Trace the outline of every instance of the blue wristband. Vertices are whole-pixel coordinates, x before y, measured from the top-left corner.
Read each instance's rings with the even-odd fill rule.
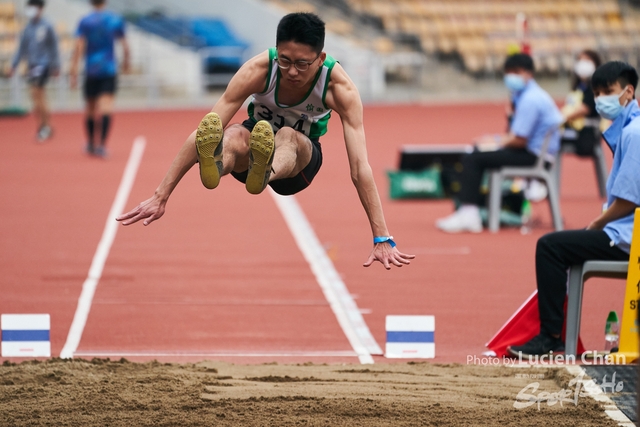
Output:
[[[374,245],[380,243],[387,242],[393,247],[397,246],[393,239],[393,236],[378,236],[373,238]]]

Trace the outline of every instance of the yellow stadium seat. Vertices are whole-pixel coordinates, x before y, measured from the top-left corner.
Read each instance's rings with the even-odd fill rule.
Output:
[[[288,5],[288,9],[293,12],[300,12],[317,13],[316,7],[312,4],[304,1],[296,1],[298,2],[284,3]]]
[[[379,37],[375,39],[374,43],[374,47],[377,52],[383,54],[387,54],[393,52],[395,49],[393,42],[388,38],[386,37]]]
[[[467,19],[465,24],[466,28],[466,33],[471,35],[480,36],[484,36],[485,33],[484,28],[484,22],[476,17],[471,17]]]
[[[437,42],[435,37],[431,36],[427,36],[423,35],[420,39],[421,43],[421,46],[424,51],[430,54],[434,54],[437,50]]]
[[[333,19],[335,20],[330,20],[326,22],[326,26],[327,30],[341,35],[348,35],[353,33],[353,24],[345,20],[341,19]]]
[[[382,15],[381,17],[383,25],[383,27],[387,32],[394,33],[398,32],[400,28],[400,23],[398,22],[398,18],[394,15]]]
[[[16,10],[15,6],[13,2],[3,2],[1,3],[0,4],[0,19],[7,19],[7,20],[16,18]]]
[[[623,27],[627,32],[632,33],[636,33],[640,32],[640,23],[636,20],[632,18],[630,19],[628,18],[623,21]]]
[[[17,36],[20,33],[21,27],[17,20],[7,20],[9,21],[5,21],[5,35],[13,36]]]
[[[562,69],[570,70],[575,60],[575,55],[584,48],[599,49],[609,46],[613,49],[633,48],[635,39],[640,32],[640,20],[621,15],[617,0],[400,0],[393,2],[386,0],[347,0],[354,9],[374,14],[382,20],[385,30],[389,33],[401,31],[417,35],[425,53],[459,53],[467,70],[474,72],[488,69],[490,63],[500,68],[507,53],[518,47],[516,16],[519,12],[527,17],[534,57],[544,71],[555,73]],[[349,27],[339,21],[327,23],[327,27],[337,32],[346,32]],[[387,42],[375,42],[376,50],[384,51],[389,48]]]
[[[590,16],[600,16],[600,7],[598,6],[598,2],[590,1],[582,1],[581,4],[582,11],[585,15]]]
[[[592,26],[591,24],[592,31],[600,32],[604,32],[608,30],[607,23],[605,19],[601,16],[596,16],[592,18]]]
[[[442,36],[437,39],[437,50],[444,54],[449,54],[455,51],[455,42],[453,38],[446,36]]]
[[[5,37],[0,40],[0,53],[4,56],[12,57],[16,51],[18,47],[18,41],[17,37]]]
[[[410,16],[406,15],[401,16],[399,21],[400,27],[403,31],[412,34],[420,34],[422,29],[420,24],[421,20],[419,17]]]
[[[434,22],[430,19],[421,19],[419,22],[419,33],[421,36],[430,37],[435,37],[437,33],[437,29],[434,24]]]
[[[450,28],[446,20],[441,17],[440,17],[435,20],[434,21],[434,26],[436,30],[436,33],[438,37],[445,37],[450,35],[451,33]]]
[[[619,32],[621,33],[613,33],[613,44],[614,48],[618,49],[625,52],[631,50],[633,47],[633,41],[627,34]]]
[[[435,8],[433,3],[431,2],[422,2],[419,4],[421,9],[420,13],[423,18],[432,19],[436,17],[437,13],[436,8]]]
[[[623,30],[623,25],[622,18],[619,16],[611,16],[607,18],[607,27],[612,31],[618,31]]]
[[[462,56],[463,64],[466,70],[471,73],[476,74],[484,70],[484,63],[483,58],[473,53],[467,53]]]
[[[608,17],[616,16],[620,16],[620,11],[619,4],[615,1],[605,1],[600,4],[600,6],[603,14],[607,16]]]
[[[475,1],[470,3],[467,8],[467,9],[472,16],[477,17],[483,19],[491,14],[491,9],[487,3],[488,2],[479,2]]]
[[[567,15],[562,15],[559,20],[561,29],[565,33],[573,33],[576,31],[576,27],[575,22],[571,17]]]

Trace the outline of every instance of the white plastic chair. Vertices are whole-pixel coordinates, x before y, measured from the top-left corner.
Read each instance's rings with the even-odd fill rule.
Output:
[[[565,352],[565,356],[576,356],[580,327],[582,302],[584,282],[591,277],[599,277],[623,279],[627,279],[628,265],[627,261],[593,261],[587,261],[581,265],[575,265],[570,268],[568,287],[568,297],[566,319]]]
[[[489,230],[494,233],[499,230],[499,226],[502,197],[502,183],[505,178],[523,178],[536,179],[543,182],[546,186],[548,191],[548,199],[555,229],[560,232],[563,228],[563,223],[560,210],[559,193],[557,174],[555,171],[555,162],[547,168],[547,153],[551,138],[556,128],[552,128],[547,134],[536,163],[532,166],[507,166],[500,169],[492,171],[490,175],[488,220]]]

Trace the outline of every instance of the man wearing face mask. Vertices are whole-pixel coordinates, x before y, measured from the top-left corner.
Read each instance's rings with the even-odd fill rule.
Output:
[[[607,184],[607,209],[597,217],[584,230],[572,230],[549,233],[538,240],[536,251],[536,273],[541,326],[539,335],[523,345],[508,348],[509,353],[515,356],[526,355],[540,355],[564,350],[564,343],[560,337],[564,321],[563,307],[566,294],[567,270],[570,266],[590,260],[628,260],[634,221],[634,211],[640,204],[640,109],[635,98],[638,76],[636,70],[626,63],[616,61],[606,63],[597,69],[593,75],[591,84],[595,95],[595,108],[602,117],[614,121],[602,135],[613,152],[613,163]]]
[[[600,118],[595,108],[595,101],[593,92],[591,88],[591,78],[594,72],[601,64],[600,57],[597,52],[590,50],[584,50],[579,54],[578,59],[574,66],[574,74],[572,78],[571,92],[567,97],[562,112],[566,122],[561,141],[562,145],[569,144],[574,145],[576,154],[580,156],[593,156],[594,146],[600,142],[599,137]]]
[[[547,159],[552,162],[559,147],[560,136],[557,128],[562,121],[562,116],[554,101],[533,79],[534,65],[530,55],[520,53],[509,56],[504,63],[504,82],[510,93],[514,110],[508,134],[486,137],[477,142],[479,147],[486,147],[481,151],[475,151],[463,157],[462,163],[463,167],[459,197],[460,206],[456,212],[436,222],[436,226],[443,231],[451,233],[468,232],[478,233],[482,231],[482,222],[479,209],[483,197],[480,192],[482,177],[486,170],[497,169],[506,166],[531,166],[536,162],[547,135],[551,131],[551,139],[547,153]],[[487,146],[493,147],[487,150]]]
[[[20,61],[26,57],[28,68],[27,72],[34,112],[38,122],[37,141],[42,142],[52,137],[52,129],[50,125],[50,113],[46,97],[45,85],[51,75],[58,75],[60,66],[57,36],[51,24],[41,17],[44,4],[44,0],[28,0],[25,14],[29,20],[21,36],[19,47],[14,57],[9,73],[9,77],[13,75]]]

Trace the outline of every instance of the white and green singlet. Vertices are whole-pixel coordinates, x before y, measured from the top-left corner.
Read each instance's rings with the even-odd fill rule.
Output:
[[[290,127],[306,135],[311,139],[319,138],[327,132],[327,124],[332,110],[325,105],[325,98],[332,70],[337,61],[328,54],[322,66],[318,72],[309,91],[302,101],[295,105],[283,105],[278,102],[278,91],[281,77],[276,59],[277,55],[275,47],[269,49],[269,59],[270,65],[265,90],[261,93],[253,95],[248,108],[248,115],[254,121],[267,120],[275,132],[283,127]]]

